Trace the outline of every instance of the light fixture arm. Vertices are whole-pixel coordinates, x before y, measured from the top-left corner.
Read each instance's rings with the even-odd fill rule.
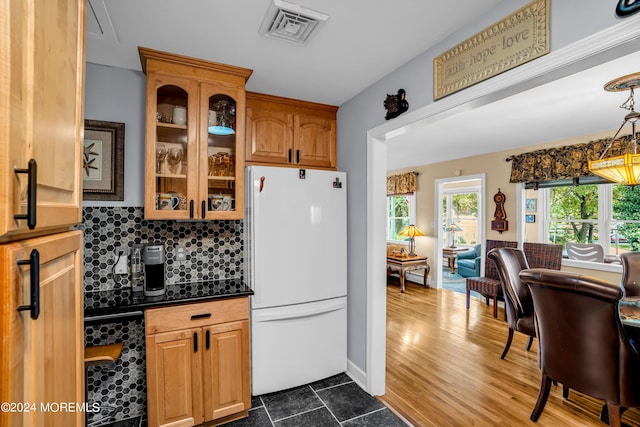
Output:
[[[602,160],[618,136],[625,125],[630,122],[632,126],[631,141],[633,145],[633,154],[636,154],[636,141],[637,143],[636,134],[636,122],[638,119],[638,115],[635,111],[634,91],[634,87],[630,87],[630,95],[628,99],[620,106],[620,108],[630,110],[630,113],[626,115],[621,125],[611,140],[610,140],[602,154],[600,155],[599,160]]]

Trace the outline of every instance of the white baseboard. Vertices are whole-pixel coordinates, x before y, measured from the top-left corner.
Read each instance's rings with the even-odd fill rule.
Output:
[[[347,360],[347,375],[359,386],[364,390],[368,392],[366,385],[367,383],[367,377],[366,373],[353,363],[349,360]]]

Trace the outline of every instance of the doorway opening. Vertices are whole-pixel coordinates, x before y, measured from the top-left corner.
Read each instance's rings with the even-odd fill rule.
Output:
[[[484,240],[484,214],[485,174],[474,175],[436,180],[437,207],[437,225],[436,230],[441,233],[436,238],[436,256],[437,260],[436,287],[443,288],[458,292],[464,292],[465,278],[480,275],[473,273],[480,268],[474,253],[480,255],[483,251],[481,245]],[[464,261],[458,258],[464,257]]]

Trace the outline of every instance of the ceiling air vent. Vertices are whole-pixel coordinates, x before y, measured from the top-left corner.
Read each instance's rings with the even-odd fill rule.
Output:
[[[298,5],[281,0],[272,0],[259,30],[259,33],[269,37],[277,38],[304,45],[305,43],[318,27],[320,23],[327,20],[329,16],[323,13]]]

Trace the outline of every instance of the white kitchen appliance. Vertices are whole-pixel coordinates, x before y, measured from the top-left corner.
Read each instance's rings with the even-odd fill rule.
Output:
[[[342,172],[260,166],[249,166],[246,175],[245,258],[247,280],[254,293],[251,299],[251,337],[252,395],[260,395],[301,385],[347,371],[346,265],[346,174]]]

